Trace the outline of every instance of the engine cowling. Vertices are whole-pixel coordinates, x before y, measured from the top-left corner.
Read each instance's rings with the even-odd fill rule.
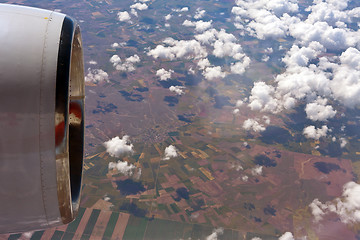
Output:
[[[61,13],[34,8],[4,4],[0,4],[0,233],[12,233],[47,228],[71,222],[76,216],[79,207],[82,175],[84,132],[84,72],[81,35],[79,27],[75,20]]]

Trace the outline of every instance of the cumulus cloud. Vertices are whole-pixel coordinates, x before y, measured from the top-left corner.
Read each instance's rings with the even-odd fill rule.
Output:
[[[177,95],[181,95],[185,93],[184,91],[185,87],[181,86],[170,86],[169,89],[171,92],[175,92]]]
[[[195,23],[189,20],[185,20],[182,25],[187,27],[191,27],[195,26]]]
[[[131,72],[135,70],[136,69],[134,65],[136,63],[140,62],[140,57],[136,54],[127,58],[126,58],[124,62],[123,63],[121,59],[118,55],[114,55],[110,58],[110,62],[112,63],[116,70],[121,71]]]
[[[143,3],[136,3],[130,6],[131,9],[136,9],[141,11],[144,10],[148,9],[148,8],[147,4]]]
[[[22,233],[22,235],[20,239],[31,239],[32,235],[33,237],[34,231],[28,231],[30,232],[26,232]]]
[[[341,148],[343,148],[347,145],[348,141],[344,138],[340,138],[340,144]]]
[[[260,39],[285,37],[287,35],[290,25],[300,20],[296,17],[288,15],[290,14],[298,12],[298,6],[296,0],[289,1],[285,0],[254,1],[247,1],[239,0],[235,2],[238,4],[232,8],[232,13],[237,16],[235,20],[236,20],[235,25],[238,28],[242,28],[251,35],[255,36]],[[244,25],[246,27],[241,27]]]
[[[243,124],[243,128],[248,131],[251,130],[255,132],[261,132],[266,130],[266,128],[262,125],[255,119],[249,119],[245,120]]]
[[[123,161],[118,161],[117,163],[113,162],[110,162],[108,166],[109,170],[116,169],[120,172],[126,176],[131,176],[133,175],[133,171],[137,168],[133,165],[128,163],[129,162]]]
[[[206,79],[211,81],[212,80],[219,78],[223,78],[227,75],[226,74],[225,72],[222,72],[222,70],[220,66],[215,66],[217,67],[208,67],[203,71],[203,75]]]
[[[213,234],[211,234],[205,238],[207,239],[205,240],[217,240],[219,235],[222,235],[224,231],[224,229],[222,228],[216,228],[218,229],[214,229],[212,233]]]
[[[332,65],[334,73],[333,79],[330,84],[334,96],[342,102],[348,107],[352,107],[356,106],[360,104],[360,80],[360,51],[354,48],[349,48],[341,54],[340,59],[340,64]]]
[[[93,60],[90,60],[89,63],[91,65],[97,65],[97,62]]]
[[[168,59],[173,60],[177,58],[193,58],[197,59],[206,57],[207,56],[207,52],[206,50],[198,41],[194,40],[182,40],[178,41],[171,38],[168,38],[164,40],[164,44],[169,45],[167,46],[159,45],[154,49],[150,50],[148,53],[149,56],[153,56],[155,58],[164,58]]]
[[[174,71],[170,69],[169,71],[168,69],[168,71],[163,68],[162,68],[158,70],[157,69],[156,76],[159,76],[162,81],[163,79],[163,81],[171,78],[172,73],[174,73]]]
[[[128,135],[124,135],[123,138],[115,137],[108,141],[104,142],[103,146],[104,145],[106,149],[106,153],[107,152],[113,157],[118,157],[124,154],[133,153],[133,144],[130,143],[129,137]]]
[[[211,66],[211,65],[208,59],[206,58],[204,59],[200,59],[197,64],[200,70],[202,70],[206,68],[207,67]]]
[[[131,20],[131,17],[127,11],[122,11],[124,12],[118,12],[117,17],[118,15],[118,20],[121,21],[127,21],[127,22]]]
[[[132,14],[137,17],[138,17],[138,13],[137,12],[133,7],[130,12],[132,13],[130,14]]]
[[[187,7],[182,7],[184,8],[179,9],[181,8],[172,9],[172,11],[177,12],[185,12],[189,11],[189,8]]]
[[[312,203],[309,206],[314,217],[314,221],[317,222],[322,220],[324,215],[331,213],[336,213],[339,217],[341,221],[346,224],[355,224],[360,222],[360,185],[354,182],[347,182],[343,187],[343,191],[342,196],[331,201],[325,203],[321,203],[318,199],[314,199]]]
[[[107,73],[101,69],[93,69],[89,68],[88,70],[88,74],[85,77],[85,82],[99,83],[103,82],[107,82],[109,81],[109,77]]]
[[[251,174],[254,176],[258,176],[262,174],[263,166],[257,165],[255,167],[251,169]]]
[[[309,14],[304,16],[298,15],[299,9],[298,0],[281,0],[253,1],[237,0],[231,11],[234,17],[234,23],[242,32],[261,39],[285,37],[289,36],[295,39],[294,43],[282,60],[287,67],[284,72],[276,76],[274,86],[265,83],[255,84],[249,99],[249,107],[253,110],[277,113],[282,110],[294,108],[299,101],[305,101],[307,117],[313,121],[326,121],[334,117],[337,113],[335,104],[339,103],[352,108],[360,105],[360,56],[359,45],[360,32],[355,28],[348,26],[354,25],[354,18],[360,17],[360,8],[355,8],[346,1],[321,0],[313,2],[306,10]],[[216,40],[217,31],[211,29],[196,36],[197,40],[205,44],[213,44]],[[268,59],[267,55],[263,55],[264,61]],[[265,51],[269,55],[272,51]]]
[[[301,47],[301,48],[297,45],[293,45],[291,49],[287,52],[285,57],[283,58],[283,62],[289,67],[298,67],[296,66],[304,67],[308,65],[309,61],[314,59],[318,57],[325,49],[321,44],[315,41],[316,42],[310,42],[308,46],[306,47]]]
[[[235,169],[237,171],[243,170],[243,167],[238,163],[232,163],[230,167],[231,169]]]
[[[212,21],[205,22],[201,20],[196,22],[188,21],[190,20],[185,20],[182,25],[189,27],[195,27],[195,30],[198,32],[202,32],[208,29],[212,26]]]
[[[294,236],[293,235],[291,232],[288,232],[284,233],[280,238],[279,236],[279,240],[294,240]]]
[[[231,69],[231,73],[235,74],[239,74],[240,75],[244,73],[249,66],[251,61],[249,57],[245,56],[244,57],[241,63],[240,61],[238,62],[232,63],[230,69]]]
[[[245,103],[241,100],[237,100],[236,103],[236,107],[240,107]]]
[[[352,47],[356,46],[359,33],[351,31],[350,29],[344,28],[335,28],[331,26],[326,22],[321,22],[311,23],[306,21],[304,22],[300,22],[296,24],[291,25],[289,29],[291,35],[300,41],[302,45],[306,45],[311,42],[316,41],[323,45],[326,48],[332,50],[343,50]]]
[[[213,54],[217,57],[222,58],[227,56],[232,57],[237,60],[239,60],[245,57],[246,56],[243,52],[241,45],[230,41],[226,41],[218,40],[216,42],[215,40]],[[248,61],[250,60],[249,58]]]
[[[275,113],[277,113],[279,109],[278,103],[277,99],[273,97],[275,90],[274,86],[268,85],[264,82],[256,82],[253,87],[251,91],[251,95],[249,99],[250,102],[248,106],[253,110],[257,110],[268,111]]]
[[[173,17],[171,16],[173,15],[169,14],[164,17],[167,22],[169,20]]]
[[[304,134],[306,138],[310,138],[318,140],[322,137],[326,137],[327,135],[328,130],[329,130],[327,126],[325,125],[324,125],[320,128],[315,128],[315,126],[309,126],[303,129],[303,134]]]
[[[205,15],[206,11],[202,9],[198,8],[197,7],[196,12],[194,16],[194,19],[200,19]]]
[[[163,160],[169,160],[171,158],[177,157],[178,155],[178,151],[175,146],[171,145],[165,148],[165,158],[164,156]]]
[[[269,125],[271,121],[270,119],[271,118],[267,116],[263,116],[263,119],[266,124]]]
[[[118,43],[116,42],[110,45],[112,46],[110,47],[115,48],[120,48],[125,46],[127,44],[124,42]]]
[[[333,110],[333,107],[329,105],[325,105],[327,104],[327,99],[324,99],[318,98],[316,101],[309,103],[306,105],[305,110],[307,117],[308,118],[314,121],[325,121],[330,118],[333,118],[336,114],[336,110]]]

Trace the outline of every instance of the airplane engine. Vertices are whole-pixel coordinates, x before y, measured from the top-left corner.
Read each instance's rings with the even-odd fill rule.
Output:
[[[71,222],[76,217],[79,206],[82,175],[84,132],[84,72],[81,33],[80,29],[75,20],[61,13],[34,8],[4,4],[0,4],[0,233],[11,233],[28,231],[47,228]]]

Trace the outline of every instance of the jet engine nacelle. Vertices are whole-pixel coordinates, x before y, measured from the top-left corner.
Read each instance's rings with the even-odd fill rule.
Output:
[[[84,73],[81,34],[79,27],[75,21],[62,13],[34,8],[4,4],[0,4],[0,233],[9,233],[29,231],[51,227],[71,222],[76,216],[79,206],[82,174],[84,131]]]

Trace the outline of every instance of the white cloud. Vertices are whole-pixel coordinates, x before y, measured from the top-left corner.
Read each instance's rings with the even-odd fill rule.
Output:
[[[104,145],[106,149],[106,151],[111,155],[109,156],[118,157],[124,154],[133,153],[133,144],[130,143],[129,137],[128,135],[124,135],[123,138],[115,137],[108,141],[104,142],[103,146]]]
[[[200,34],[195,35],[195,39],[202,43],[203,44],[209,44],[213,43],[216,39],[218,34],[218,31],[212,28]]]
[[[318,199],[314,199],[312,203],[309,206],[314,217],[314,221],[317,222],[323,219],[323,216],[329,213],[336,213],[339,217],[341,221],[346,224],[355,224],[360,222],[360,185],[354,182],[347,182],[343,187],[343,191],[342,196],[331,201],[325,203],[321,203]]]
[[[171,145],[165,148],[165,158],[164,156],[163,160],[169,160],[171,158],[177,157],[178,155],[177,151],[178,151],[175,146]]]
[[[261,60],[261,61],[265,62],[269,62],[267,61],[271,58],[269,56],[265,55],[264,55]]]
[[[135,54],[136,55],[131,56],[126,59],[126,62],[132,63],[136,63],[140,62],[140,60],[139,56]]]
[[[240,107],[245,103],[241,100],[237,100],[236,103],[236,107]]]
[[[248,177],[249,176],[245,175],[241,177],[242,181],[247,182],[248,181]]]
[[[181,86],[170,86],[169,89],[171,92],[175,92],[177,95],[181,95],[185,93],[183,89],[185,89],[185,87]]]
[[[243,59],[246,55],[243,52],[241,45],[230,41],[225,41],[217,40],[216,42],[215,40],[213,54],[217,57],[222,58],[227,56],[232,57],[237,60]],[[250,60],[248,57],[247,61],[250,62]]]
[[[211,27],[212,23],[212,21],[205,22],[201,20],[196,22],[188,21],[190,20],[185,20],[182,25],[189,27],[195,27],[195,30],[198,32],[203,32]]]
[[[89,67],[88,72],[88,73],[85,77],[85,82],[99,83],[104,82],[108,82],[109,80],[108,74],[104,71],[101,69],[90,69]]]
[[[224,229],[222,228],[216,228],[218,229],[214,229],[212,233],[213,234],[211,234],[205,238],[207,239],[205,240],[217,240],[219,235],[222,235],[224,231]]]
[[[198,8],[197,7],[196,12],[194,16],[194,19],[199,19],[203,17],[205,15],[206,11],[202,9]]]
[[[91,65],[97,65],[97,62],[93,60],[90,60],[89,63]]]
[[[324,99],[318,98],[316,101],[309,103],[306,105],[305,110],[308,118],[314,121],[325,121],[330,118],[333,118],[336,114],[336,110],[333,110],[333,107],[329,105],[325,105],[327,104],[327,99]]]
[[[291,232],[288,232],[284,233],[280,238],[279,236],[279,240],[294,240],[294,236],[293,235]]]
[[[116,42],[110,45],[112,46],[110,47],[115,48],[120,48],[125,46],[127,44],[124,42],[118,43]]]
[[[116,15],[118,15],[118,20],[121,21],[130,21],[131,18],[128,12],[126,11],[122,11],[124,12],[120,12]]]
[[[200,70],[202,70],[206,68],[207,67],[211,66],[211,65],[208,59],[206,58],[204,59],[200,59],[197,64]]]
[[[243,128],[248,131],[251,130],[255,132],[261,132],[266,130],[266,128],[255,120],[256,119],[249,119],[245,120],[243,124]]]
[[[252,110],[256,110],[269,111],[275,113],[279,112],[279,106],[278,100],[273,97],[275,90],[274,86],[268,85],[264,82],[256,82],[253,87],[251,91],[251,95],[249,99],[250,103],[249,102],[249,106]]]
[[[203,75],[206,79],[211,81],[212,80],[218,78],[224,78],[226,75],[226,73],[222,71],[220,66],[215,66],[217,67],[208,67],[203,71]]]
[[[140,10],[140,11],[148,9],[148,8],[147,4],[143,3],[136,3],[132,5],[131,4],[130,8]]]
[[[156,76],[159,76],[161,80],[166,80],[171,78],[172,73],[174,73],[174,71],[170,69],[169,71],[168,69],[168,71],[163,68],[162,68],[158,70],[157,69]]]
[[[239,109],[234,109],[233,112],[234,115],[238,114],[240,111]]]
[[[30,232],[26,232],[22,233],[22,235],[20,239],[31,239],[32,235],[33,237],[34,231],[28,231]]]
[[[249,57],[245,56],[242,61],[243,62],[236,62],[232,64],[230,68],[232,73],[235,74],[240,74],[240,75],[244,73],[249,66],[251,61]]]
[[[309,126],[303,129],[303,134],[304,134],[306,138],[312,138],[317,140],[321,138],[322,137],[326,137],[327,135],[328,130],[329,130],[327,126],[325,125],[323,125],[322,128],[315,128],[315,126]]]
[[[158,45],[155,49],[150,50],[148,53],[149,56],[153,56],[155,58],[164,58],[168,59],[173,60],[177,58],[193,58],[197,59],[199,58],[203,58],[207,56],[207,52],[206,50],[198,41],[194,40],[182,40],[178,41],[171,38],[168,38],[163,41],[165,42],[164,43],[169,46],[166,47],[162,45]]]
[[[334,74],[333,79],[330,84],[333,93],[335,97],[345,104],[346,106],[351,107],[358,106],[360,103],[360,67],[360,51],[354,48],[349,48],[341,54],[340,59],[340,65],[334,65]]]
[[[139,180],[140,178],[142,173],[142,169],[140,168],[138,168],[136,173],[134,175],[134,179]]]
[[[189,8],[188,7],[184,7],[180,9],[172,9],[172,11],[177,12],[185,12],[189,11]]]
[[[173,17],[171,16],[173,15],[169,14],[164,17],[167,22],[169,20]]]
[[[244,29],[249,34],[255,36],[260,39],[285,37],[288,33],[289,26],[294,23],[300,20],[296,17],[291,16],[288,14],[296,13],[298,10],[297,0],[290,1],[282,0],[256,1],[245,1],[239,0],[235,2],[239,5],[232,8],[232,13],[236,15],[236,19],[235,26],[240,29]]]
[[[259,237],[254,237],[250,240],[263,240]]]
[[[347,145],[348,141],[344,138],[340,138],[340,144],[341,148],[343,148]]]
[[[269,125],[271,121],[270,119],[271,118],[267,116],[263,116],[263,119],[266,124]]]
[[[108,166],[109,170],[116,169],[123,174],[127,176],[131,176],[133,175],[133,171],[137,168],[133,165],[128,163],[129,162],[123,161],[118,161],[117,163],[113,162],[110,162]]]
[[[295,67],[297,66],[304,67],[308,65],[309,61],[314,59],[318,57],[318,55],[325,51],[325,49],[320,43],[316,42],[310,42],[308,46],[299,48],[299,46],[297,45],[293,45],[291,49],[287,52],[285,57],[283,58],[283,62],[289,67]]]
[[[237,171],[243,170],[243,167],[238,163],[232,163],[230,167],[230,169],[235,169]]]
[[[313,41],[317,41],[327,49],[334,50],[342,50],[346,49],[350,47],[354,47],[358,42],[359,36],[359,32],[354,32],[349,29],[345,28],[335,28],[331,26],[326,22],[320,22],[312,23],[304,21],[306,22],[301,22],[291,25],[289,29],[291,35],[301,42],[302,45],[306,45]]]
[[[201,20],[196,22],[195,23],[195,30],[198,32],[202,32],[208,29],[212,26],[212,21],[205,22]]]
[[[262,174],[263,166],[257,165],[255,167],[251,169],[251,174],[254,176],[258,176]]]
[[[114,55],[110,58],[110,62],[112,63],[116,70],[120,71],[124,71],[131,72],[135,70],[136,69],[134,65],[136,63],[140,62],[140,57],[136,54],[127,58],[126,58],[124,62],[123,63],[121,59],[118,55]]]
[[[138,15],[137,11],[133,8],[131,10],[131,14],[132,14],[137,17],[138,17]]]
[[[114,68],[117,64],[121,63],[121,58],[117,55],[113,55],[110,59],[109,61],[112,63],[113,63]]]
[[[182,25],[188,27],[194,27],[195,25],[195,23],[189,20],[185,20]]]

